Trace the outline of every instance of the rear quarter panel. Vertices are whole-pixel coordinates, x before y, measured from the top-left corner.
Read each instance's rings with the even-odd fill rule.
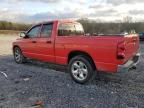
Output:
[[[82,51],[88,53],[93,59],[98,70],[100,71],[115,72],[117,69],[117,64],[122,62],[123,61],[118,61],[116,57],[117,49],[117,43],[120,41],[122,41],[123,37],[107,36],[103,36],[105,37],[99,36],[95,37],[93,36],[89,37],[83,36],[72,36],[68,37],[64,36],[66,37],[57,37],[55,41],[55,48],[56,62],[62,64],[67,64],[68,58],[69,53],[73,51]]]

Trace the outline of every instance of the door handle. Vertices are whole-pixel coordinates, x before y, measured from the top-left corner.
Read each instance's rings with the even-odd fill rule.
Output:
[[[53,43],[50,41],[46,41],[46,43]]]
[[[36,41],[32,41],[32,43],[38,43]]]

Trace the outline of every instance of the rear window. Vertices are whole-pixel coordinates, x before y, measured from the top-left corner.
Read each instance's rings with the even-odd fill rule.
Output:
[[[50,24],[44,24],[42,29],[41,32],[41,37],[50,37],[52,33],[53,23],[48,23]]]
[[[59,23],[58,34],[60,36],[75,36],[84,35],[84,31],[82,25],[78,23],[61,23],[60,25]]]

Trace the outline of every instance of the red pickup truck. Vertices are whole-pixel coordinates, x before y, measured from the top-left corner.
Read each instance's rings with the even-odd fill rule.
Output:
[[[139,52],[139,38],[137,34],[125,35],[121,34],[113,35],[105,35],[89,36],[85,35],[82,25],[80,23],[72,21],[59,21],[55,20],[57,21],[46,22],[35,25],[26,32],[21,33],[21,38],[17,39],[13,44],[13,50],[14,58],[17,63],[23,63],[27,60],[25,59],[28,58],[40,60],[45,62],[49,62],[68,66],[68,69],[73,80],[77,82],[82,84],[87,82],[91,79],[96,75],[96,72],[101,72],[99,71],[114,73],[124,71],[137,64],[140,55]]]

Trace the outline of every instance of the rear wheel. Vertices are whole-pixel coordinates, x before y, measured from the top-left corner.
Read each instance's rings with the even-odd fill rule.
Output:
[[[73,80],[78,83],[83,84],[89,82],[91,79],[92,81],[94,77],[95,78],[96,73],[93,66],[88,58],[84,56],[77,56],[75,57],[70,60],[68,69]]]
[[[23,55],[20,49],[21,48],[15,47],[13,51],[14,55],[14,59],[16,63],[21,64],[27,61],[26,60],[26,59]]]

